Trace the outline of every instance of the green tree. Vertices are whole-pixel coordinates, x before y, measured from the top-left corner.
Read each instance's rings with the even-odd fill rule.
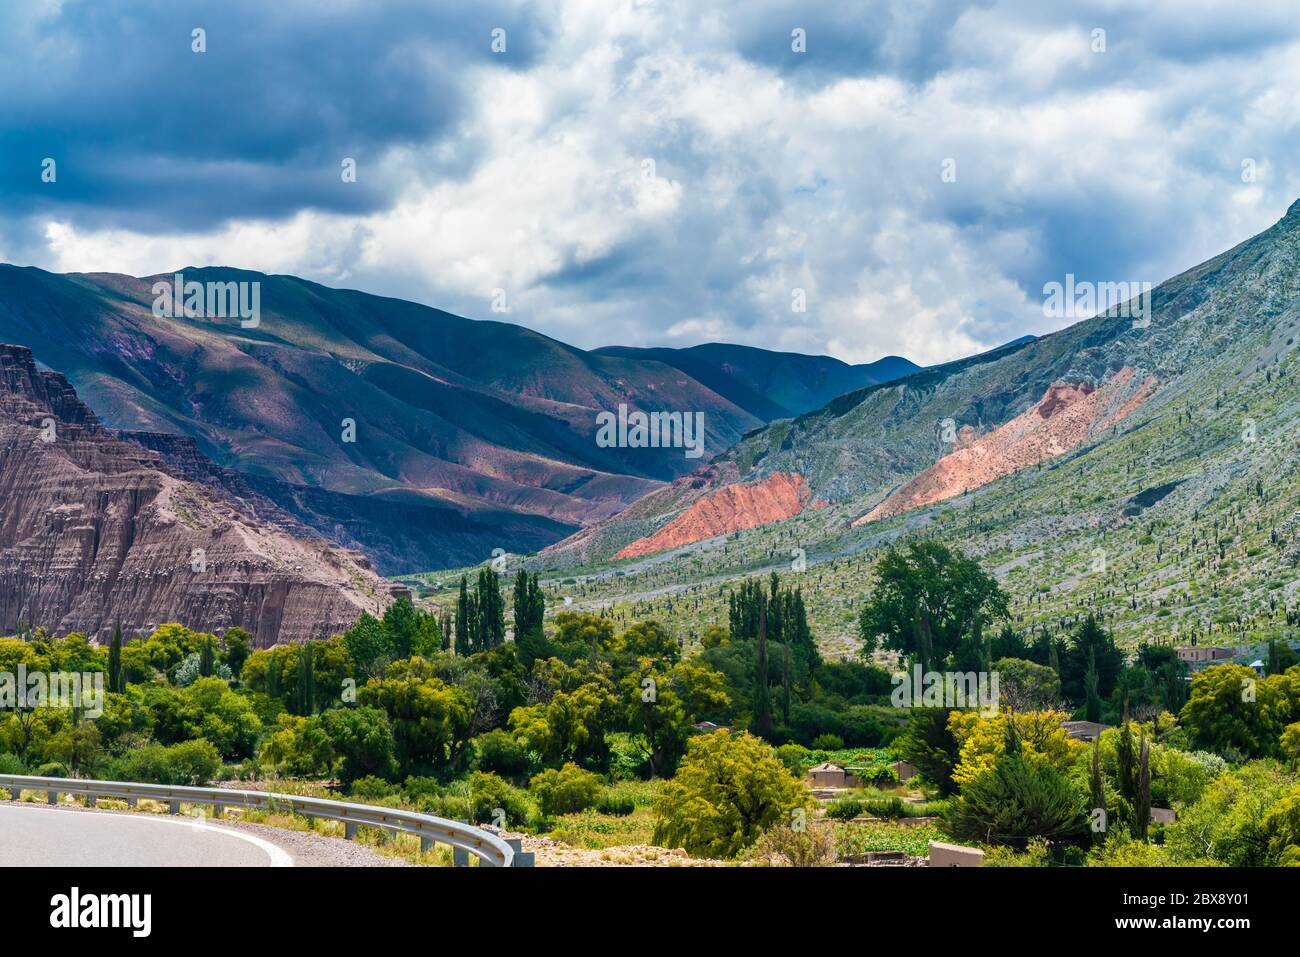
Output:
[[[388,630],[381,621],[363,610],[358,622],[343,635],[343,641],[358,672],[363,676],[372,677],[382,675],[385,669],[395,656]]]
[[[529,790],[537,800],[542,813],[549,817],[583,811],[595,805],[604,791],[604,783],[600,776],[582,769],[572,762],[568,762],[559,769],[548,769],[533,777],[529,784]]]
[[[239,627],[231,627],[226,630],[222,637],[222,641],[225,663],[235,677],[239,679],[244,664],[252,652],[252,635],[244,629]]]
[[[531,574],[521,568],[516,575],[513,598],[514,604],[514,639],[520,659],[527,669],[535,659],[549,657],[550,653],[543,626],[545,607],[544,595],[535,572]]]
[[[882,646],[905,655],[927,671],[945,661],[964,641],[986,658],[988,653],[982,649],[983,626],[1007,614],[1007,597],[994,580],[976,562],[932,539],[911,543],[904,549],[888,548],[876,566],[872,591],[860,614],[859,626],[865,656]]]
[[[922,777],[935,785],[943,797],[956,794],[957,788],[952,775],[960,760],[960,745],[951,729],[949,718],[953,711],[941,708],[913,708],[909,711],[907,728],[895,741],[893,747],[900,757],[915,766]]]
[[[807,815],[813,799],[803,784],[790,775],[771,746],[750,734],[721,731],[692,737],[676,777],[661,786],[654,807],[655,820],[654,843],[668,847],[684,847],[689,853],[717,858],[731,858],[753,845],[764,831],[779,825],[790,825],[797,811]]]
[[[120,624],[115,624],[109,648],[107,680],[108,680],[108,690],[119,693],[124,693],[126,684],[122,663],[122,634]]]

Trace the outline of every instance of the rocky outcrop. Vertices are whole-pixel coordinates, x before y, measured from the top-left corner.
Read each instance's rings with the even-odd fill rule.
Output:
[[[865,515],[853,522],[857,525],[889,517],[969,491],[1073,449],[1088,438],[1130,414],[1155,391],[1155,377],[1138,378],[1131,368],[1125,367],[1099,387],[1090,382],[1052,384],[1038,404],[982,436],[967,427],[958,432],[955,449],[896,490]]]
[[[726,485],[708,492],[653,534],[639,539],[626,546],[615,555],[616,559],[630,558],[678,547],[698,541],[789,518],[799,513],[809,502],[811,491],[804,477],[797,473],[775,473],[757,482]]]
[[[75,631],[104,637],[117,622],[129,633],[171,620],[213,632],[237,625],[252,632],[258,645],[325,637],[350,627],[363,610],[380,611],[391,597],[388,584],[374,574],[365,558],[294,534],[249,515],[230,498],[177,472],[155,451],[117,437],[79,399],[63,375],[38,370],[27,347],[0,344],[0,632],[12,632],[20,622],[61,633]]]

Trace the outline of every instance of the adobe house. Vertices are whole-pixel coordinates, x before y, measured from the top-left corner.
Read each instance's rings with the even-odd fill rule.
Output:
[[[1176,656],[1180,660],[1193,666],[1211,664],[1234,657],[1234,652],[1228,648],[1205,646],[1183,646],[1175,649]]]
[[[806,780],[809,786],[813,788],[856,788],[860,786],[859,779],[843,767],[839,765],[827,762],[811,768],[808,772]]]
[[[904,782],[914,777],[918,774],[918,770],[914,765],[909,762],[900,760],[892,763],[888,766],[894,771],[899,782]]]

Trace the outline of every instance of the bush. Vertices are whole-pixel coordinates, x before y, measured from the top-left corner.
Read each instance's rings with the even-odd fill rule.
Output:
[[[826,809],[826,816],[842,821],[849,821],[859,816],[864,809],[863,801],[853,798],[843,798],[829,804]]]
[[[473,772],[468,781],[470,793],[469,804],[473,822],[495,824],[508,828],[526,826],[534,817],[534,809],[527,792],[510,784],[498,775],[485,772]],[[503,813],[504,821],[500,820]]]
[[[823,733],[814,738],[811,744],[813,750],[835,751],[844,748],[844,741],[840,736],[833,734]]]
[[[581,811],[593,806],[600,799],[604,786],[600,777],[569,762],[558,770],[547,770],[534,777],[529,784],[529,790],[539,802],[542,813],[549,817]]]
[[[654,839],[659,846],[685,848],[689,853],[729,859],[756,842],[763,831],[790,821],[793,810],[810,807],[813,798],[801,782],[791,776],[769,745],[748,733],[717,732],[692,738],[676,777],[662,786],[654,805],[656,820]]]
[[[894,796],[886,798],[869,800],[864,803],[865,810],[874,817],[886,820],[896,820],[907,816],[907,807],[901,798]]]
[[[18,756],[11,753],[0,753],[0,774],[19,775],[24,775],[28,773],[26,767]]]
[[[109,778],[115,780],[189,786],[203,786],[210,782],[221,769],[220,755],[210,741],[201,738],[172,745],[150,744],[129,752],[109,765],[107,772]]]
[[[835,837],[829,827],[814,827],[795,829],[788,825],[783,825],[764,832],[754,849],[752,857],[756,860],[780,866],[809,867],[832,865],[836,859]]]
[[[528,753],[516,740],[513,735],[501,729],[496,729],[480,735],[473,740],[477,762],[477,770],[496,774],[507,779],[521,779],[525,777],[530,767],[530,759]]]
[[[617,794],[608,790],[599,800],[596,805],[596,809],[601,813],[613,816],[628,816],[635,812],[635,802],[631,796]]]
[[[382,800],[393,796],[399,793],[399,787],[381,778],[373,776],[364,776],[353,781],[349,790],[349,796],[363,802]]]

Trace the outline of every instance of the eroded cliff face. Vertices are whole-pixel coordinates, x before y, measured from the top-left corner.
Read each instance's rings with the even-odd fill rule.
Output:
[[[19,621],[54,631],[106,636],[118,622],[127,633],[172,620],[208,632],[238,625],[252,632],[258,645],[327,637],[348,628],[364,609],[379,613],[391,597],[389,586],[373,572],[363,557],[259,521],[216,490],[183,478],[154,451],[118,438],[102,426],[61,374],[38,371],[27,348],[0,344],[0,632],[12,632]]]
[[[655,533],[632,542],[615,555],[616,559],[631,558],[786,519],[798,514],[809,502],[811,491],[804,477],[797,473],[775,473],[757,482],[726,485],[706,493]]]
[[[1074,383],[1058,382],[1051,385],[1041,400],[1033,407],[983,436],[964,428],[958,435],[955,449],[896,490],[865,515],[854,521],[854,526],[892,516],[964,493],[1073,449],[1088,438],[1131,413],[1153,393],[1156,383],[1154,377],[1139,378],[1126,366],[1098,388],[1090,382]]]

